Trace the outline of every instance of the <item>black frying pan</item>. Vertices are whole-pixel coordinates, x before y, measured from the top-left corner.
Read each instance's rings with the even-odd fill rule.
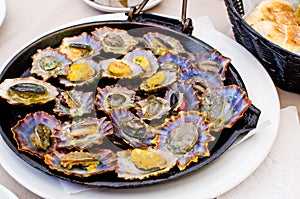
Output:
[[[237,121],[232,128],[226,129],[219,133],[214,133],[215,141],[209,143],[210,157],[200,158],[197,163],[191,163],[185,170],[180,171],[175,167],[167,173],[159,176],[143,180],[125,180],[118,178],[116,174],[112,172],[91,177],[84,179],[72,176],[68,176],[49,169],[47,165],[40,159],[18,150],[16,142],[10,129],[13,126],[28,113],[40,110],[44,110],[51,113],[53,105],[51,102],[44,105],[36,105],[29,107],[10,105],[4,100],[0,99],[0,106],[3,112],[0,115],[0,132],[4,140],[8,145],[19,157],[32,166],[48,174],[74,182],[96,187],[125,188],[137,187],[155,184],[172,180],[191,173],[198,170],[207,165],[224,153],[239,136],[247,133],[252,129],[256,127],[260,113],[260,111],[253,105],[246,111],[242,118]],[[201,51],[209,51],[214,49],[207,44],[192,36],[192,21],[183,17],[181,22],[177,20],[156,15],[144,13],[140,14],[140,9],[132,8],[128,14],[128,20],[95,22],[79,24],[56,31],[42,37],[33,42],[24,48],[9,61],[0,75],[0,82],[4,81],[4,79],[28,76],[32,61],[31,57],[39,49],[43,49],[49,46],[54,48],[59,46],[63,38],[79,35],[83,32],[91,32],[96,28],[105,26],[127,30],[132,35],[136,37],[140,37],[149,32],[158,32],[175,38],[180,40],[185,49],[192,53],[197,53]],[[233,84],[237,85],[246,91],[244,83],[235,68],[230,64],[226,75],[226,79],[224,83],[227,85]],[[185,10],[186,2],[183,3],[183,15],[185,15]]]

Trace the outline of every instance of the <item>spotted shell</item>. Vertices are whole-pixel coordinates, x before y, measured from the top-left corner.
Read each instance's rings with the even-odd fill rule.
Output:
[[[151,121],[157,119],[161,119],[168,115],[170,109],[171,109],[169,101],[159,97],[156,97],[152,95],[149,96],[149,97],[145,99],[138,102],[137,103],[138,107],[136,108],[137,110],[137,115],[142,119]]]
[[[88,84],[95,83],[100,78],[101,74],[101,69],[100,65],[96,62],[90,59],[83,59],[73,62],[68,68],[66,76],[60,78],[60,83],[63,84],[68,87],[82,86]]]
[[[61,148],[76,148],[79,150],[83,150],[95,144],[100,144],[103,142],[103,138],[109,135],[113,134],[113,129],[111,122],[106,120],[106,118],[86,118],[80,118],[65,122],[50,136],[56,139],[56,147]]]
[[[66,54],[69,59],[73,61],[76,61],[80,59],[86,59],[86,58],[95,56],[99,54],[102,48],[101,43],[93,38],[93,37],[89,35],[85,32],[83,32],[83,33],[77,36],[70,37],[66,37],[63,39],[61,44],[58,49],[61,53]]]
[[[183,111],[198,110],[200,102],[200,100],[197,93],[193,88],[192,84],[191,84],[184,82],[175,82],[167,92],[165,98],[166,100],[170,102],[170,106],[172,107],[172,110],[179,112],[179,111]]]
[[[48,102],[54,100],[58,93],[57,89],[49,83],[36,79],[32,77],[25,77],[27,78],[23,78],[5,79],[0,85],[0,96],[5,99],[6,99],[9,104],[21,104],[25,105],[38,104],[43,104]]]
[[[158,136],[155,140],[156,148],[162,150],[167,150],[171,152],[178,158],[177,165],[180,170],[184,170],[191,162],[198,162],[198,156],[202,156],[205,157],[210,155],[208,148],[208,142],[213,141],[214,137],[209,134],[209,125],[204,116],[196,111],[192,111],[186,112],[182,111],[176,116],[174,116],[168,119],[157,132]]]
[[[136,116],[128,110],[126,109],[115,109],[117,110],[113,110],[111,117],[115,131],[115,135],[122,139],[128,144],[135,148],[147,147],[152,145],[152,141],[155,136],[155,129],[145,123],[143,120]]]
[[[151,176],[157,176],[167,172],[176,165],[177,158],[170,152],[166,150],[155,150],[150,148],[148,149],[130,149],[117,152],[118,166],[117,171],[118,177],[131,180],[138,179],[142,180],[150,177]]]
[[[179,75],[179,79],[181,79],[186,82],[192,84],[194,89],[198,91],[199,94],[203,93],[203,92],[207,89],[215,88],[224,86],[223,80],[221,78],[218,74],[214,74],[206,71],[201,70],[195,67],[190,67],[192,68],[189,68],[180,72]]]
[[[207,118],[211,123],[211,131],[217,132],[225,128],[231,128],[236,121],[243,116],[244,113],[249,107],[252,103],[249,99],[245,91],[242,90],[239,86],[235,85],[226,86],[217,88],[209,89],[203,94],[202,99],[202,103],[200,107],[200,111],[207,114]]]
[[[42,77],[44,81],[48,80],[51,76],[55,78],[60,75],[66,75],[67,73],[68,66],[73,62],[67,58],[65,54],[60,53],[58,50],[48,47],[48,48],[41,50],[42,49],[37,50],[37,53],[32,56],[33,61],[32,63],[32,67],[29,73],[36,74]]]
[[[216,50],[215,49],[209,52],[201,52],[196,54],[192,54],[189,58],[196,67],[200,69],[214,74],[218,74],[223,81],[225,78],[225,72],[227,71],[229,63],[230,63],[231,59],[227,57],[224,56]]]
[[[93,92],[88,92],[78,91],[74,89],[71,89],[73,90],[61,92],[59,96],[55,99],[55,106],[53,110],[54,112],[58,113],[59,116],[68,116],[71,118],[77,117],[86,114],[90,113],[93,109],[94,105],[94,97]]]
[[[106,86],[106,87],[102,89],[98,87],[97,89],[98,93],[96,96],[96,104],[98,109],[106,112],[110,113],[115,109],[125,108],[126,109],[134,106],[135,92],[135,91],[127,89],[126,87],[123,87],[117,84],[116,84],[112,86]]]
[[[143,78],[152,76],[157,70],[159,66],[156,58],[153,54],[152,51],[141,49],[136,49],[126,54],[123,59],[131,61],[140,65],[143,70],[143,72],[141,76]]]
[[[130,79],[139,77],[143,74],[143,70],[141,66],[136,63],[135,63],[132,61],[127,60],[123,59],[122,60],[113,58],[112,59],[108,59],[106,60],[100,61],[100,64],[103,70],[103,72],[102,76],[105,77],[116,79],[125,78]]]
[[[154,32],[149,32],[143,36],[143,40],[145,44],[146,47],[150,49],[157,55],[163,55],[168,52],[170,52],[174,54],[177,54],[185,52],[185,50],[181,43],[176,39],[160,33]]]
[[[12,132],[17,143],[19,151],[24,151],[28,153],[36,156],[43,159],[44,154],[48,152],[53,145],[53,141],[51,137],[52,133],[53,133],[55,128],[59,127],[61,123],[54,116],[42,111],[33,113],[27,114],[24,118],[18,121],[16,125],[11,128]]]
[[[126,30],[123,30],[115,28],[110,28],[105,26],[105,27],[100,28],[96,28],[92,33],[95,39],[101,41],[101,43],[105,52],[110,52],[118,54],[125,54],[134,47],[138,44],[138,42],[134,37],[130,36]]]
[[[83,178],[89,177],[97,174],[101,174],[107,172],[114,171],[117,166],[117,160],[116,155],[111,150],[105,149],[95,149],[93,150],[91,149],[87,152],[80,152],[78,151],[65,153],[57,151],[54,151],[48,154],[45,154],[45,158],[44,160],[47,165],[52,169],[63,173],[67,175],[71,175],[76,176]]]

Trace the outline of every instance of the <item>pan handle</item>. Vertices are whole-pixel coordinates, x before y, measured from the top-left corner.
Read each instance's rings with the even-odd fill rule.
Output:
[[[187,0],[183,0],[182,9],[181,21],[183,26],[183,32],[188,32],[189,30],[189,26],[192,26],[192,20],[190,18],[186,18],[187,8]]]
[[[134,6],[130,8],[129,12],[125,13],[128,17],[128,21],[138,22],[147,23],[153,23],[165,26],[186,34],[191,35],[193,30],[192,20],[190,18],[186,18],[187,8],[187,0],[183,0],[182,7],[181,23],[180,21],[169,18],[151,14],[147,13],[142,13],[142,11],[145,6],[148,2],[150,0],[143,0],[141,4],[138,7]]]

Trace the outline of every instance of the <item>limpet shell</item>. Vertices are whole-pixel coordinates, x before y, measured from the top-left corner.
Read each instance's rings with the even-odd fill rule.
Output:
[[[185,70],[189,68],[193,66],[192,65],[188,59],[179,55],[177,55],[173,54],[169,52],[163,55],[158,58],[159,67],[161,70],[165,70],[173,72],[177,72],[180,70],[178,69]]]
[[[214,74],[206,71],[201,70],[195,67],[190,67],[192,68],[189,68],[180,72],[179,75],[179,79],[181,79],[186,82],[192,84],[194,89],[197,90],[201,95],[207,89],[220,87],[224,86],[224,83],[220,76],[218,74]]]
[[[216,88],[208,89],[202,96],[202,104],[199,110],[207,115],[207,119],[211,122],[210,127],[211,125],[211,131],[219,132],[224,128],[231,128],[238,119],[242,117],[245,111],[249,108],[252,103],[248,97],[246,92],[236,85],[225,86]]]
[[[125,78],[130,79],[139,77],[143,74],[143,70],[141,66],[131,61],[123,59],[122,60],[113,58],[105,60],[99,62],[103,70],[103,72],[102,76],[105,77],[116,79]]]
[[[113,127],[110,121],[108,121],[104,118],[82,118],[74,119],[71,121],[67,121],[62,124],[59,128],[56,128],[56,131],[50,136],[56,139],[56,147],[61,148],[76,148],[79,150],[83,150],[95,144],[100,145],[103,141],[104,137],[113,134]]]
[[[156,55],[163,55],[168,52],[170,52],[174,54],[177,54],[185,52],[185,50],[180,41],[174,38],[160,33],[154,32],[149,32],[143,36],[143,40],[145,44],[146,47],[151,49],[154,53]]]
[[[126,54],[123,59],[128,60],[132,62],[136,63],[141,66],[142,70],[143,68],[143,72],[140,78],[149,77],[154,74],[157,70],[159,66],[156,58],[150,50],[138,49],[133,50],[133,51]]]
[[[107,172],[114,171],[117,167],[117,160],[116,155],[111,150],[105,149],[92,149],[87,152],[72,152],[66,153],[55,151],[45,155],[45,163],[52,169],[63,173],[67,175],[71,175],[80,177],[85,178],[93,175],[100,174]],[[88,162],[84,159],[81,162],[75,159],[86,158],[86,156],[93,160],[88,160]],[[70,164],[62,163],[62,159],[66,161],[65,159],[69,159]],[[72,158],[74,158],[74,163],[74,167],[72,164]]]
[[[48,48],[41,50],[42,49],[37,50],[37,53],[32,56],[33,61],[32,63],[32,67],[29,73],[36,74],[42,77],[44,81],[48,80],[51,76],[52,77],[56,78],[58,76],[62,75],[66,75],[68,67],[72,62],[71,60],[67,58],[65,54],[60,53],[58,50],[48,47]]]
[[[145,150],[141,149],[130,149],[117,152],[118,163],[118,167],[116,171],[118,175],[118,177],[123,178],[129,180],[138,179],[142,180],[150,177],[151,176],[157,176],[167,172],[176,165],[177,158],[170,152],[166,150],[155,150],[150,148]]]
[[[169,101],[159,97],[156,97],[152,95],[149,96],[149,97],[145,99],[138,102],[137,103],[138,107],[136,108],[137,110],[137,115],[142,119],[151,121],[157,119],[161,119],[165,116],[168,115],[170,109],[171,109]]]
[[[94,107],[94,93],[92,92],[88,92],[78,91],[74,89],[71,89],[73,90],[61,92],[59,96],[55,99],[55,106],[53,110],[56,113],[60,116],[68,116],[71,118],[77,117],[81,116],[85,114],[91,113]]]
[[[101,76],[101,68],[99,64],[95,61],[91,59],[82,59],[72,63],[68,68],[66,76],[60,78],[60,83],[63,84],[68,87],[82,86],[88,84],[97,83],[97,81]]]
[[[115,28],[110,28],[105,26],[101,28],[96,28],[92,33],[95,39],[101,41],[103,48],[104,52],[109,52],[117,54],[125,54],[134,47],[138,44],[138,42],[135,38],[128,34],[127,30],[123,30]]]
[[[66,37],[63,39],[61,44],[58,48],[60,52],[67,55],[67,57],[73,61],[76,61],[80,59],[86,59],[86,58],[95,56],[99,54],[102,48],[101,43],[93,38],[93,37],[89,35],[85,32],[83,32],[83,33],[77,36],[70,37]]]
[[[179,82],[174,83],[167,92],[165,98],[166,100],[170,102],[170,107],[171,105],[172,110],[179,112],[180,111],[188,111],[193,110],[197,111],[199,107],[200,102],[200,98],[198,96],[198,92],[194,90],[192,84],[190,84],[185,82],[181,82],[177,81]]]
[[[102,89],[98,87],[97,89],[98,93],[96,96],[96,103],[98,110],[101,110],[110,113],[115,109],[121,109],[126,108],[126,109],[134,106],[135,92],[134,90],[130,90],[117,84],[116,84],[112,86],[106,86],[106,87]]]
[[[112,113],[111,117],[115,130],[114,134],[120,138],[121,138],[125,141],[124,142],[130,145],[135,148],[141,148],[151,146],[156,135],[156,131],[154,128],[147,124],[140,118],[136,116],[128,110],[126,109],[115,109]]]
[[[196,111],[192,111],[186,112],[182,111],[176,116],[169,118],[160,128],[157,133],[158,135],[155,140],[156,145],[156,149],[167,150],[171,152],[178,158],[177,165],[180,170],[184,170],[191,162],[198,162],[198,156],[204,156],[202,157],[210,156],[210,152],[208,149],[208,142],[213,141],[214,137],[210,135],[209,123],[208,123],[203,115]]]
[[[54,116],[47,113],[43,111],[38,112],[32,113],[27,114],[24,118],[18,121],[16,125],[11,128],[13,135],[14,133],[14,138],[18,144],[18,148],[20,151],[24,151],[43,159],[44,154],[49,151],[53,144],[53,140],[50,138],[55,128],[59,127],[61,123]],[[44,147],[40,147],[40,145],[45,145]],[[39,132],[43,130],[45,132]]]
[[[227,71],[229,63],[230,63],[231,59],[222,55],[222,54],[215,49],[209,52],[200,52],[196,54],[191,55],[189,58],[194,65],[198,68],[205,71],[209,72],[213,74],[218,74],[222,80],[225,80],[225,72]]]
[[[5,79],[0,85],[0,96],[5,99],[6,99],[9,104],[15,104],[13,105],[20,104],[26,105],[39,104],[44,104],[50,101],[54,100],[58,93],[57,89],[49,83],[36,79],[32,77],[25,77],[27,78],[23,78]]]

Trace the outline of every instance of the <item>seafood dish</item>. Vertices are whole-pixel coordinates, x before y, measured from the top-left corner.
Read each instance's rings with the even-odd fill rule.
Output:
[[[100,25],[72,35],[65,35],[59,39],[56,45],[49,44],[30,53],[30,66],[17,77],[6,77],[0,84],[1,103],[8,105],[15,116],[5,128],[10,130],[12,140],[17,147],[17,151],[38,164],[38,168],[59,177],[77,182],[96,182],[112,176],[112,182],[141,182],[154,180],[154,184],[173,175],[194,167],[210,156],[222,135],[238,129],[248,127],[244,118],[252,116],[246,112],[253,106],[242,83],[229,74],[231,59],[223,55],[215,49],[200,47],[195,50],[187,49],[181,40],[156,29],[149,29],[136,35],[134,30],[105,25]],[[242,120],[246,126],[238,124]]]

